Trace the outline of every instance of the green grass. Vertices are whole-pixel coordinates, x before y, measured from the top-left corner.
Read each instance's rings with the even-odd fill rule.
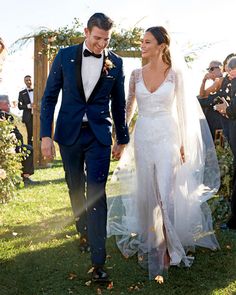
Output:
[[[164,284],[160,285],[153,281],[149,281],[146,273],[138,266],[136,258],[126,259],[120,255],[113,237],[107,240],[107,252],[108,256],[106,266],[113,281],[113,289],[107,289],[107,285],[101,286],[92,284],[86,285],[90,278],[87,272],[90,268],[90,259],[89,254],[81,254],[78,250],[78,238],[75,229],[61,161],[58,159],[51,168],[36,170],[35,174],[32,179],[41,181],[40,185],[19,189],[17,198],[4,205],[0,205],[0,295],[54,295],[79,294],[83,295],[90,294],[128,294],[137,293],[141,294],[180,295],[205,295],[209,294],[220,295],[236,294],[236,232],[223,232],[217,231],[217,236],[221,246],[221,250],[216,252],[200,249],[196,252],[194,264],[190,269],[184,268],[171,268],[167,279]],[[108,194],[114,194],[114,188],[108,183]],[[112,163],[111,171],[114,167],[115,163]]]

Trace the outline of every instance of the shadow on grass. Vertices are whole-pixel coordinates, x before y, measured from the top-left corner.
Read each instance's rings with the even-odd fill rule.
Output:
[[[128,259],[123,258],[115,245],[114,237],[107,240],[107,251],[108,257],[106,265],[115,287],[111,290],[107,290],[107,285],[101,286],[92,284],[88,286],[86,284],[90,279],[90,275],[87,273],[90,267],[90,255],[78,253],[77,240],[68,240],[60,241],[60,246],[55,239],[48,243],[47,246],[39,250],[33,250],[27,249],[27,252],[22,253],[11,259],[2,260],[0,263],[0,295],[54,295],[77,294],[81,295],[94,294],[129,294],[137,291],[141,294],[182,295],[203,295],[218,294],[235,294],[236,289],[236,285],[224,293],[217,293],[216,290],[225,288],[234,282],[236,278],[235,269],[235,250],[229,249],[229,243],[232,247],[233,236],[230,232],[221,236],[221,242],[222,250],[215,252],[204,250],[198,250],[196,254],[196,260],[191,268],[183,268],[173,267],[169,272],[169,276],[165,284],[159,285],[153,281],[148,281],[146,272],[139,268],[135,257]],[[97,292],[99,287],[103,293]],[[33,226],[37,227],[37,223]]]

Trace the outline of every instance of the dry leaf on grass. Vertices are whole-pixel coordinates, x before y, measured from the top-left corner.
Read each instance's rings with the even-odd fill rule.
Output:
[[[77,276],[75,273],[69,273],[68,279],[71,280],[75,279]]]
[[[163,276],[158,275],[158,276],[155,277],[155,281],[160,284],[163,284],[164,283],[164,279]]]

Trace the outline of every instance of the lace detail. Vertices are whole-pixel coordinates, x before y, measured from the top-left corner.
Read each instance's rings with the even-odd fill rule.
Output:
[[[171,68],[166,78],[157,90],[151,93],[146,87],[142,78],[142,69],[135,69],[131,74],[127,104],[127,119],[130,124],[137,102],[138,108],[138,116],[134,132],[131,136],[131,141],[123,155],[112,179],[118,179],[121,185],[121,192],[109,203],[107,235],[116,235],[117,245],[125,257],[138,254],[138,260],[141,266],[148,268],[150,280],[163,273],[165,266],[163,261],[167,248],[170,258],[171,265],[177,265],[183,262],[185,266],[190,266],[193,258],[186,256],[185,248],[193,248],[197,245],[214,249],[219,247],[212,228],[211,212],[206,202],[219,187],[219,169],[213,143],[207,123],[196,98],[190,95],[184,87],[187,82],[180,71]],[[186,163],[182,165],[180,157],[180,146],[184,144]]]
[[[135,85],[140,79],[139,71],[138,70],[134,70],[131,74],[129,84],[129,88],[127,100],[126,109],[126,120],[129,127],[130,122],[131,122],[135,112],[137,105],[135,93]]]

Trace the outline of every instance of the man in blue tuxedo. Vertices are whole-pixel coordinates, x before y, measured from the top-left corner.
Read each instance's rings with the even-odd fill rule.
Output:
[[[123,64],[122,59],[107,49],[111,35],[113,23],[111,19],[102,13],[96,13],[89,18],[85,31],[86,40],[81,44],[62,49],[58,53],[52,66],[42,100],[41,111],[41,123],[42,155],[47,158],[52,158],[54,154],[54,148],[52,136],[52,126],[54,112],[60,90],[62,90],[62,101],[57,120],[54,139],[58,143],[64,166],[65,174],[77,229],[80,234],[80,245],[82,250],[87,251],[90,247],[92,263],[94,267],[92,277],[93,281],[108,281],[108,276],[104,268],[106,253],[105,247],[106,237],[107,209],[105,188],[109,170],[112,139],[112,126],[111,113],[114,122],[116,137],[112,152],[113,156],[118,159],[129,140],[129,136],[125,116],[125,105]]]

